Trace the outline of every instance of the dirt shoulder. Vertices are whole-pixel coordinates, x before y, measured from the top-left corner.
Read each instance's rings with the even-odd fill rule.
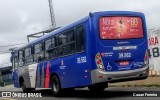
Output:
[[[160,76],[151,76],[147,78],[148,79],[133,81],[122,82],[114,83],[109,83],[109,86],[112,87],[160,87]]]

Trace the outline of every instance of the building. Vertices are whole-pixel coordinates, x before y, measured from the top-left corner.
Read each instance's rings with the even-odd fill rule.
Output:
[[[11,66],[7,66],[7,67],[0,68],[0,86],[3,86],[8,84],[12,84],[13,80],[12,82],[12,67]]]

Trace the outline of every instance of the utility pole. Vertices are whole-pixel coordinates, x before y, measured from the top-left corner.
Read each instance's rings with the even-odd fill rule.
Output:
[[[44,33],[51,33],[49,32],[53,31],[57,29],[56,26],[56,24],[54,12],[52,0],[48,0],[50,13],[51,23],[51,27],[49,29],[39,32],[28,35],[27,36],[28,43],[30,40],[28,40],[32,37],[33,38],[38,38],[44,35],[46,34]],[[58,28],[59,28],[59,27],[58,26]]]
[[[50,13],[51,21],[51,25],[53,29],[56,27],[55,17],[54,13],[53,4],[52,0],[48,0],[49,4]]]

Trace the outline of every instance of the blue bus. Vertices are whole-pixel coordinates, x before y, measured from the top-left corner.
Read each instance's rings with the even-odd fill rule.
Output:
[[[60,28],[21,47],[17,48],[12,51],[12,60],[13,72],[14,86],[18,88],[22,88],[23,92],[27,92],[35,89],[36,88],[48,88],[52,89],[54,95],[58,96],[64,92],[64,90],[72,90],[79,87],[88,87],[90,91],[102,91],[108,86],[108,82],[119,82],[124,81],[146,79],[148,75],[148,67],[149,69],[148,60],[148,47],[147,34],[146,23],[144,14],[138,12],[122,11],[106,11],[102,12],[89,13],[89,15],[83,18],[65,26]]]

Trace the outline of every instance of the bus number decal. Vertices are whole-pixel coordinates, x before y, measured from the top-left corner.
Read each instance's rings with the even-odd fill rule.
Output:
[[[77,59],[77,63],[86,63],[87,62],[86,57],[86,56],[82,57],[78,57]]]
[[[119,58],[130,58],[131,57],[131,53],[119,53]]]

